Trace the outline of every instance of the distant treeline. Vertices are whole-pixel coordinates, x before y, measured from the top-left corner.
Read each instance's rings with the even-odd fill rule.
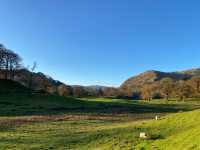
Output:
[[[131,92],[132,96],[136,96],[141,99],[148,100],[150,100],[158,98],[163,98],[167,100],[168,100],[171,98],[175,98],[178,100],[184,100],[187,98],[200,98],[200,76],[195,76],[190,79],[184,80],[174,80],[170,78],[163,78],[162,80],[147,84],[144,84],[136,93],[136,91],[132,93]],[[125,90],[124,92],[122,88],[122,93],[126,93],[127,94]]]
[[[71,94],[74,93],[76,97],[77,96],[89,96],[110,97],[124,98],[135,99],[142,99],[150,101],[150,100],[164,98],[165,100],[169,100],[171,98],[176,98],[177,100],[181,100],[183,101],[188,98],[200,98],[200,76],[195,76],[190,79],[184,80],[178,80],[176,81],[170,78],[164,78],[159,81],[154,82],[145,84],[140,88],[136,91],[134,91],[130,92],[130,90],[121,88],[118,88],[108,87],[94,91],[86,91],[84,87],[78,86],[71,89],[72,93]],[[70,94],[66,88],[62,87],[64,88],[59,88],[58,92],[59,91],[61,95],[68,94]]]

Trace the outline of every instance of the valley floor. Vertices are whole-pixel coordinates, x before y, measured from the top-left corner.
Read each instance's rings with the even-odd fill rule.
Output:
[[[171,101],[167,103],[162,100],[155,100],[151,102],[121,100],[117,99],[83,99],[61,98],[48,96],[18,97],[15,96],[10,98],[2,97],[0,99],[1,110],[0,125],[0,149],[5,150],[37,150],[39,149],[74,150],[140,150],[144,149],[151,150],[183,150],[200,149],[200,110],[197,110],[200,106],[198,101],[180,102]],[[143,132],[147,133],[147,139],[139,139],[139,132]],[[161,116],[158,121],[154,119],[155,115]]]

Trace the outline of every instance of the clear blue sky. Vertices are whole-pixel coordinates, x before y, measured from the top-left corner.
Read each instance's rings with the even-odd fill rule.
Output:
[[[23,57],[25,65],[30,65],[33,61],[37,61],[38,65],[37,71],[43,72],[57,79],[69,84],[79,84],[88,85],[92,84],[113,85],[120,85],[123,81],[129,77],[147,70],[151,70],[172,71],[185,69],[199,67],[200,63],[200,0],[189,1],[185,0],[0,0],[0,43],[4,44],[9,48],[13,49]]]

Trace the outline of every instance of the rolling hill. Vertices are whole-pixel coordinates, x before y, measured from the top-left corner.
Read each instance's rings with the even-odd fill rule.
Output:
[[[135,91],[136,92],[140,90],[140,88],[144,86],[145,84],[154,83],[158,82],[164,78],[170,78],[174,80],[175,81],[182,80],[186,80],[192,78],[194,76],[199,76],[200,74],[200,68],[196,68],[198,69],[192,69],[183,71],[171,72],[164,72],[153,70],[147,71],[136,76],[134,76],[125,81],[120,87],[120,89],[124,90],[127,93],[131,93]]]

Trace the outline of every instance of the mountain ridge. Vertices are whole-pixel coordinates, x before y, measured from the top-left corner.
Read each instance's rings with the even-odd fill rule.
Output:
[[[126,93],[131,93],[140,91],[140,90],[144,85],[153,83],[158,82],[164,78],[170,78],[175,81],[182,80],[187,80],[193,77],[194,76],[199,76],[200,74],[200,68],[193,68],[195,69],[190,69],[181,71],[171,72],[166,72],[155,70],[149,70],[139,74],[135,76],[133,76],[129,78],[120,85],[119,89],[124,92],[129,96],[130,95]]]

